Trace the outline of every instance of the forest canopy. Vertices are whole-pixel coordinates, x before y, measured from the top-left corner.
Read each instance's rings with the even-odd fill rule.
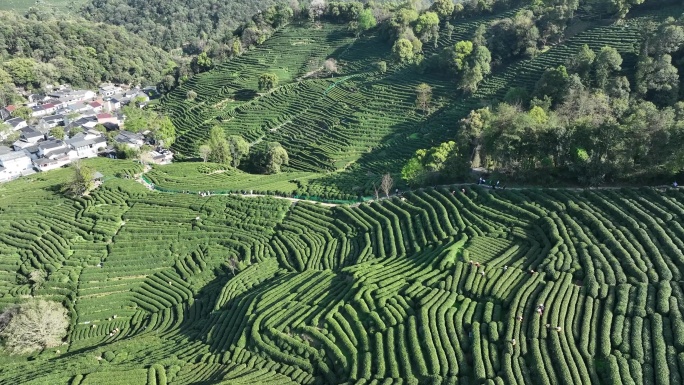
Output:
[[[171,60],[171,56],[162,50],[151,46],[144,40],[126,31],[122,28],[74,18],[66,20],[51,15],[32,13],[22,16],[9,12],[0,12],[0,81],[5,85],[9,82],[28,89],[37,89],[48,83],[67,83],[77,87],[91,87],[105,81],[134,84],[153,83],[159,79],[166,64]]]

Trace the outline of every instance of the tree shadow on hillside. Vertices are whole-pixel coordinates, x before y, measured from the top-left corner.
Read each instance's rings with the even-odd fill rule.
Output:
[[[234,93],[233,98],[237,101],[242,101],[244,102],[249,101],[253,99],[257,96],[257,91],[250,89],[240,89]]]

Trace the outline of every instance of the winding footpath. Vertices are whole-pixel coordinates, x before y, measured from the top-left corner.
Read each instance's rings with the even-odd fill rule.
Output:
[[[323,202],[316,200],[311,200],[273,195],[238,193],[221,194],[208,192],[205,196],[208,197],[217,195],[226,196],[239,196],[248,198],[253,197],[268,197],[287,200],[294,204],[301,202],[317,203],[323,206],[331,207],[342,206],[347,204]],[[597,190],[618,190],[624,188],[640,188],[645,186],[634,187],[626,186],[605,186],[603,187],[510,187],[498,188],[505,190],[521,190],[533,188],[538,188],[548,190],[558,190],[581,191],[586,190],[590,191]],[[157,189],[153,184],[148,182],[143,176],[152,169],[149,165],[146,165],[143,172],[135,176],[136,181],[144,185],[150,190],[161,192],[170,193]],[[476,186],[479,184],[473,183],[459,183],[455,184],[434,186],[431,186],[435,188],[444,187],[456,187],[461,188],[471,186]],[[672,188],[679,188],[666,185],[661,185],[657,186],[647,186],[645,187],[655,188],[660,190]],[[348,205],[353,207],[365,202],[358,202]],[[485,184],[480,186],[486,189],[491,186]],[[192,195],[201,194],[188,192],[184,194]],[[175,192],[176,195],[182,192]],[[387,198],[379,198],[382,200]]]

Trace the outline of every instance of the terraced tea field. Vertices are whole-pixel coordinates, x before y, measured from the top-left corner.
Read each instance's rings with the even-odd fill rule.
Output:
[[[181,134],[174,149],[190,157],[197,156],[197,147],[206,140],[211,127],[219,125],[229,134],[240,134],[251,142],[278,141],[287,149],[291,160],[288,172],[319,174],[318,178],[308,178],[306,192],[313,195],[347,196],[372,195],[372,185],[385,172],[398,174],[402,166],[416,151],[456,137],[457,122],[471,111],[496,99],[501,100],[510,87],[525,87],[531,91],[545,69],[563,64],[585,43],[597,51],[606,46],[615,47],[625,58],[624,68],[633,67],[643,30],[649,21],[660,20],[682,8],[669,8],[668,12],[655,11],[635,16],[618,25],[593,25],[564,42],[532,58],[496,68],[473,95],[465,96],[455,91],[455,84],[449,78],[421,73],[418,69],[392,64],[388,42],[373,34],[356,39],[342,25],[328,24],[317,30],[307,24],[287,25],[261,46],[209,72],[195,77],[164,98],[162,106],[172,117]],[[443,32],[439,41],[440,49],[461,39],[469,38],[480,24],[490,22],[494,17],[452,21],[455,31],[449,36]],[[434,88],[435,111],[428,117],[415,109],[415,87],[424,81]],[[310,78],[306,76],[329,56],[338,60],[340,73],[334,77]],[[277,72],[281,80],[280,86],[271,93],[257,94],[257,77],[264,72]],[[377,73],[375,62],[386,60],[391,64],[388,73]],[[177,183],[185,177],[197,178],[191,170],[170,175]],[[185,100],[189,90],[197,92],[198,98],[193,101]],[[235,189],[235,185],[227,181],[223,190]],[[437,51],[426,47],[427,55]],[[496,17],[514,15],[513,11]]]
[[[140,171],[133,162],[95,160],[94,167],[105,174],[106,182],[87,198],[71,200],[58,193],[58,181],[64,179],[68,170],[36,175],[0,186],[0,306],[17,302],[30,295],[64,301],[70,310],[71,324],[65,344],[30,357],[0,357],[0,384],[375,384],[680,383],[684,372],[684,253],[684,192],[675,189],[543,190],[426,189],[370,204],[331,207],[273,199],[172,194],[149,191],[134,181],[115,177]],[[46,284],[35,289],[25,277],[36,269],[47,272]]]

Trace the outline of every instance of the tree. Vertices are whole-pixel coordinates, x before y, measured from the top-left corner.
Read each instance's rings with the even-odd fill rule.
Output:
[[[55,138],[61,140],[62,140],[65,138],[65,134],[64,127],[58,126],[51,129],[50,130],[50,135]]]
[[[393,186],[394,186],[394,182],[390,174],[388,173],[387,173],[383,175],[381,182],[381,186],[380,186],[383,192],[385,193],[386,197],[389,197],[389,195]]]
[[[311,22],[313,22],[318,18],[320,18],[323,14],[325,10],[326,6],[326,1],[324,0],[312,0],[309,7],[308,12],[309,18]]]
[[[186,97],[187,100],[192,101],[196,99],[198,95],[197,94],[195,91],[191,90],[187,92]]]
[[[595,52],[589,48],[588,44],[584,44],[577,53],[569,60],[568,65],[568,70],[578,74],[582,80],[587,81],[590,76],[596,56]]]
[[[661,105],[672,104],[676,101],[679,91],[679,78],[678,69],[672,63],[672,57],[666,53],[654,59],[646,56],[641,59],[637,66],[637,89],[643,95],[650,98]]]
[[[209,157],[211,153],[211,148],[209,145],[205,144],[204,145],[200,145],[198,151],[200,155],[200,156],[203,160],[203,162],[206,162]]]
[[[418,153],[425,150],[419,150],[414,157],[410,159],[407,163],[402,169],[401,174],[403,179],[410,185],[414,186],[422,184],[424,178],[425,172],[424,166],[422,164],[420,155]]]
[[[609,79],[614,73],[620,71],[623,60],[620,54],[615,48],[606,46],[607,47],[602,48],[595,60],[594,64],[595,78],[595,82],[598,88],[605,89]]]
[[[360,12],[356,21],[356,26],[355,31],[357,36],[370,29],[377,25],[377,20],[373,14],[371,9],[365,9]]]
[[[77,126],[71,128],[68,133],[70,138],[71,138],[78,134],[83,132],[83,128],[81,126]]]
[[[569,76],[566,69],[562,64],[556,68],[550,68],[546,70],[542,76],[537,82],[535,87],[534,96],[538,98],[541,98],[548,95],[554,103],[559,103],[562,99],[567,87]]]
[[[402,178],[407,181],[410,185],[417,186],[429,182],[436,182],[445,177],[452,178],[462,173],[467,163],[458,155],[458,150],[455,142],[449,141],[429,149],[423,149],[416,151],[414,157],[409,160],[402,170]]]
[[[209,58],[206,52],[202,52],[201,54],[194,58],[191,63],[191,68],[194,73],[198,73],[205,72],[209,70],[213,67],[213,63],[211,58]]]
[[[429,85],[425,83],[420,83],[416,88],[417,97],[416,100],[417,107],[427,114],[430,110],[430,104],[432,96],[432,89]]]
[[[8,310],[12,315],[6,327],[0,331],[0,337],[4,342],[4,346],[10,354],[28,354],[40,350],[60,345],[67,333],[69,322],[67,310],[61,303],[32,298],[15,309]]]
[[[387,63],[384,61],[380,61],[376,63],[376,64],[378,71],[382,74],[386,73],[387,69]]]
[[[338,72],[337,61],[333,58],[328,58],[324,63],[324,67],[329,73],[334,74]]]
[[[32,59],[28,58],[17,57],[8,61],[3,64],[6,71],[12,77],[13,83],[19,86],[31,86],[36,85],[39,81],[38,75],[36,69],[37,62]]]
[[[420,36],[421,41],[426,42],[432,40],[436,43],[439,36],[439,17],[437,13],[428,11],[420,15],[416,23],[415,29],[416,33]]]
[[[29,275],[29,283],[30,281],[34,290],[40,288],[43,283],[44,283],[46,278],[46,274],[44,271],[40,270],[33,270]]]
[[[473,51],[473,43],[470,41],[458,41],[451,50],[445,52],[450,52],[450,65],[458,71],[461,71],[465,69],[468,63],[467,60]]]
[[[121,110],[125,117],[124,124],[124,129],[135,133],[142,132],[149,129],[151,122],[155,119],[154,112],[142,109],[131,104],[124,106]]]
[[[483,80],[485,76],[491,73],[491,55],[488,49],[484,46],[477,46],[473,54],[469,57],[467,65],[459,83],[459,88],[465,91],[471,93],[477,90],[479,83]]]
[[[217,126],[215,126],[211,129],[208,144],[211,150],[210,152],[209,159],[213,162],[223,164],[228,164],[231,160],[231,156],[229,144],[225,136],[224,130]]]
[[[289,157],[287,152],[279,142],[268,142],[265,147],[257,155],[257,160],[262,170],[269,174],[275,174],[281,172],[281,166],[289,164]]]
[[[435,0],[430,9],[435,12],[443,19],[447,19],[453,14],[455,7],[453,0]]]
[[[73,170],[72,174],[65,186],[65,192],[74,197],[84,196],[95,187],[94,175],[94,170],[90,167],[85,165],[79,161],[74,161],[71,165],[71,169]]]
[[[619,18],[624,18],[628,13],[631,7],[634,5],[642,4],[645,0],[610,0],[616,12],[616,16]]]
[[[414,47],[410,40],[403,38],[399,38],[395,43],[392,49],[393,53],[399,60],[401,62],[411,63],[415,56],[414,51]]]
[[[229,259],[228,263],[228,267],[231,271],[232,275],[235,276],[235,270],[239,269],[238,268],[238,263],[237,259],[233,256]]]
[[[31,119],[33,111],[28,107],[23,106],[17,108],[13,111],[11,115],[14,117],[18,117],[28,122]]]
[[[658,55],[665,54],[671,54],[680,50],[684,42],[684,28],[678,25],[670,25],[664,24],[650,40],[649,43],[649,47],[652,52]]]
[[[276,74],[272,73],[265,73],[261,75],[260,74],[258,81],[259,89],[263,91],[268,91],[276,87],[276,86],[278,82],[278,77]]]
[[[230,153],[232,158],[232,167],[237,168],[240,164],[241,160],[245,158],[248,155],[250,147],[248,142],[242,137],[238,135],[230,135],[227,139]]]
[[[160,145],[164,147],[169,148],[175,143],[176,137],[176,129],[174,125],[169,117],[159,117],[157,122],[154,127],[153,132],[153,137]]]

